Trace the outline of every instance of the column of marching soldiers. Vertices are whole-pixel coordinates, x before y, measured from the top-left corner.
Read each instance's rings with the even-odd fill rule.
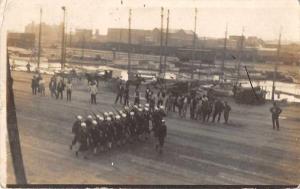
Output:
[[[103,152],[125,145],[148,140],[152,134],[156,138],[157,142],[155,146],[156,151],[160,154],[162,153],[164,142],[167,132],[167,127],[164,118],[166,115],[163,106],[155,107],[154,111],[150,111],[149,104],[142,105],[126,106],[121,110],[116,110],[116,112],[104,112],[99,114],[93,113],[93,115],[88,115],[85,120],[81,115],[76,115],[76,120],[73,125],[72,130],[74,134],[74,138],[70,147],[71,151],[75,143],[79,143],[79,147],[76,151],[76,156],[82,153],[84,158],[87,158],[86,153],[91,150],[95,155],[99,152]]]

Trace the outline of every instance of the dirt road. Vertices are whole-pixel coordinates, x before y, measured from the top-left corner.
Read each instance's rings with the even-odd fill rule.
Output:
[[[258,107],[241,105],[230,102],[233,110],[230,120],[230,125],[225,125],[221,123],[211,124],[205,124],[195,121],[179,119],[175,113],[167,117],[168,133],[163,155],[159,155],[155,152],[153,139],[147,142],[125,146],[107,153],[92,156],[87,160],[80,158],[76,158],[74,153],[69,148],[72,138],[71,129],[75,114],[81,114],[85,115],[92,110],[99,110],[106,111],[111,110],[115,95],[100,87],[100,93],[98,97],[98,105],[91,106],[88,102],[89,96],[85,86],[75,84],[71,103],[61,100],[52,99],[49,95],[48,88],[46,97],[35,96],[31,95],[30,80],[33,75],[22,72],[13,72],[15,98],[17,109],[18,124],[20,131],[21,143],[26,173],[29,183],[47,184],[140,184],[295,184],[300,182],[300,105],[290,105],[283,108],[281,123],[281,128],[279,132],[272,130],[269,108],[270,104]],[[8,153],[8,183],[15,183],[9,152]]]

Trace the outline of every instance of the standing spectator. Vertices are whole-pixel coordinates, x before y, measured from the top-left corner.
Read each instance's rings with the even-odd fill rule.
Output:
[[[95,82],[93,81],[92,80],[90,87],[89,85],[89,89],[91,96],[91,104],[96,104],[96,97],[98,90]]]
[[[279,115],[281,114],[282,110],[276,103],[275,101],[273,104],[273,106],[274,107],[270,108],[271,115],[272,113],[272,119],[273,129],[275,129],[279,130]]]
[[[66,86],[67,91],[66,89],[67,96],[67,101],[71,101],[72,88],[72,84],[71,79],[68,79],[68,81],[66,85]]]
[[[65,86],[64,81],[63,83],[63,79],[60,79],[57,85],[56,91],[57,91],[56,95],[56,99],[58,99],[60,95],[60,100],[61,99],[63,99],[63,93]]]
[[[29,62],[26,64],[27,72],[28,72],[32,71],[30,69],[31,66]]]
[[[122,99],[124,91],[124,87],[122,83],[122,81],[120,81],[120,82],[117,89],[117,95],[115,101],[115,105],[117,103],[120,98],[120,104],[122,104]]]
[[[188,107],[188,98],[186,95],[184,98],[183,96],[183,102],[182,111],[182,115],[185,119],[186,117],[186,115]]]
[[[32,79],[31,86],[32,90],[32,94],[35,95],[36,95],[37,85],[37,80],[35,74]]]
[[[229,113],[231,110],[230,104],[229,106],[226,100],[224,103],[224,116],[225,124],[229,123],[228,122],[229,117]]]
[[[52,77],[51,78],[51,79],[49,83],[49,89],[51,94],[51,98],[52,97],[56,96],[56,86],[57,88],[56,77],[54,76]]]
[[[139,105],[140,103],[140,91],[139,93],[138,86],[135,91],[134,105]]]
[[[41,96],[45,96],[45,80],[41,77],[39,81],[39,85],[40,93]]]
[[[126,84],[123,95],[124,97],[124,104],[125,106],[129,105],[129,86],[130,85]]]
[[[217,117],[218,115],[218,122],[220,122],[221,115],[223,111],[224,107],[224,106],[220,99],[217,99],[214,106],[213,121],[211,122],[215,122],[216,115]]]
[[[147,86],[145,93],[145,98],[147,103],[149,103],[150,99],[150,93],[151,91],[148,85]]]

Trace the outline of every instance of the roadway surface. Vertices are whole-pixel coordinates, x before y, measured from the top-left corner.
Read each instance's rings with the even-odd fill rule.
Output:
[[[300,183],[300,105],[290,105],[283,107],[280,131],[273,131],[269,112],[270,104],[256,107],[254,106],[238,105],[232,102],[232,112],[229,125],[220,124],[203,124],[196,121],[179,119],[176,114],[172,114],[167,117],[168,132],[163,155],[158,155],[154,149],[154,140],[125,146],[96,156],[90,155],[89,159],[77,158],[69,148],[72,138],[71,129],[75,114],[87,115],[92,110],[111,111],[115,95],[106,89],[105,84],[101,84],[97,99],[99,104],[93,106],[88,103],[89,95],[83,82],[75,83],[72,102],[66,102],[66,100],[57,100],[50,98],[48,88],[45,97],[31,95],[31,74],[20,72],[13,72],[15,98],[22,151],[28,182],[39,184],[295,184]],[[9,150],[8,152],[8,183],[15,183]]]

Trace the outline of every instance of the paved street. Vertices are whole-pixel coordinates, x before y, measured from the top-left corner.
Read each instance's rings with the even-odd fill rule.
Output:
[[[87,160],[75,156],[74,152],[68,149],[73,136],[71,130],[75,114],[86,115],[92,111],[106,111],[113,110],[112,105],[114,101],[115,95],[107,90],[102,84],[97,98],[98,104],[93,106],[88,103],[89,97],[86,86],[75,84],[71,103],[61,100],[55,100],[50,97],[48,87],[46,91],[46,97],[32,96],[31,91],[31,74],[19,72],[13,72],[14,88],[22,150],[27,178],[29,183],[47,184],[178,184],[295,184],[300,182],[300,105],[290,105],[283,108],[280,132],[272,130],[271,117],[269,112],[270,104],[259,106],[238,105],[230,101],[233,110],[230,125],[218,124],[204,124],[195,121],[179,119],[175,113],[166,117],[168,129],[164,152],[161,156],[155,152],[153,139],[147,142],[125,146],[107,153],[103,153],[96,156],[92,156]],[[8,183],[15,183],[10,157],[8,152]]]

